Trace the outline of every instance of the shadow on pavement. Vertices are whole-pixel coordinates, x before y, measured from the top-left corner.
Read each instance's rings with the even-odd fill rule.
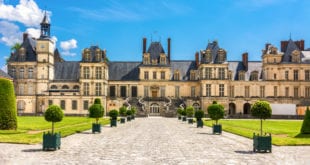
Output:
[[[252,151],[235,151],[235,153],[244,154],[254,154],[254,152]]]
[[[41,149],[26,149],[22,150],[22,152],[43,152],[43,150]]]
[[[212,135],[216,135],[212,133],[211,133],[200,132],[196,134],[201,134]]]

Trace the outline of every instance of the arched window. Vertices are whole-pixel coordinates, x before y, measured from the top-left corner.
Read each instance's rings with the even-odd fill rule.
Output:
[[[153,103],[152,105],[151,103],[150,110],[150,115],[156,115],[154,116],[159,115],[160,115],[159,105],[155,103]]]
[[[57,89],[57,86],[56,85],[52,85],[51,88],[52,89]]]
[[[77,85],[76,85],[72,88],[75,90],[79,90],[79,86]]]
[[[300,51],[296,50],[294,50],[291,54],[291,56],[292,62],[296,63],[300,63],[301,60],[300,55]]]
[[[62,89],[69,89],[68,85],[64,85],[63,84]]]
[[[218,49],[218,62],[221,63],[225,62],[226,60],[226,51],[224,49],[220,49],[219,51]]]
[[[251,71],[250,80],[251,81],[258,81],[258,71],[253,71],[252,73]]]
[[[11,69],[11,76],[14,78],[16,78],[16,69],[17,68],[13,67]]]
[[[241,81],[244,81],[245,79],[245,72],[243,71],[239,71],[238,75],[238,79]]]

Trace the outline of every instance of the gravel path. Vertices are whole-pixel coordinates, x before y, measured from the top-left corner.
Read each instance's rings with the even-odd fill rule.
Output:
[[[25,145],[0,143],[0,164],[19,164],[102,164],[175,164],[272,164],[310,164],[310,146],[288,147],[281,147],[273,146],[273,152],[264,154],[252,152],[252,140],[225,132],[221,135],[212,135],[210,127],[196,128],[195,126],[179,121],[175,118],[150,117],[151,118],[136,118],[136,120],[122,124],[118,124],[117,128],[114,127],[104,126],[101,134],[93,134],[89,131],[73,135],[62,139],[61,149],[56,151],[42,151],[42,145]]]

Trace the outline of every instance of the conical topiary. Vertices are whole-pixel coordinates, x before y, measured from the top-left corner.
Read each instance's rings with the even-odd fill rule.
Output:
[[[17,129],[17,119],[16,104],[16,100],[15,96],[13,83],[9,80],[0,78],[0,130],[4,130]]]
[[[300,133],[305,134],[310,134],[310,111],[308,106],[306,111],[305,114],[305,115],[301,129]]]

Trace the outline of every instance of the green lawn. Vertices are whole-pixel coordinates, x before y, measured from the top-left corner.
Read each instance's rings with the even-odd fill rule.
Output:
[[[263,132],[271,133],[272,135],[272,144],[281,146],[284,145],[310,145],[310,134],[304,135],[299,134],[301,128],[302,122],[302,120],[266,120],[264,121],[263,122]],[[252,120],[254,119],[248,120],[237,120],[231,119],[233,120],[219,120],[219,121],[222,125],[222,129],[225,131],[229,132],[246,137],[251,138],[253,137],[253,133],[259,133],[260,131],[260,120]],[[214,122],[210,120],[205,120],[203,125],[211,126]]]
[[[44,120],[44,117],[18,117],[18,130],[0,130],[0,142],[14,143],[18,143],[33,144],[42,142],[42,136],[44,131],[50,131],[51,127],[51,123]],[[89,118],[85,117],[69,117],[65,116],[61,122],[55,123],[55,132],[61,132],[61,136],[63,137],[79,132],[91,129],[94,119]],[[103,119],[100,119],[100,123],[105,124],[103,125],[107,124],[111,121],[107,118]]]

